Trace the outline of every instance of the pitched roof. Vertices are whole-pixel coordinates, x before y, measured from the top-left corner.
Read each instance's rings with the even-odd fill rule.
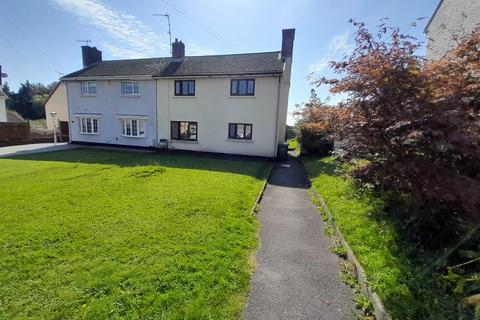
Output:
[[[12,110],[7,110],[6,117],[7,115],[7,122],[14,122],[19,123],[26,122],[26,121],[21,115],[16,112]]]
[[[174,60],[169,57],[141,59],[119,60],[102,61],[88,67],[69,74],[63,77],[63,79],[82,77],[109,76],[144,76],[163,77],[186,76],[230,75],[255,74],[278,74],[283,72],[283,62],[280,58],[280,51],[271,52],[204,56],[187,56],[182,61]]]
[[[9,97],[0,89],[0,97],[7,98]]]

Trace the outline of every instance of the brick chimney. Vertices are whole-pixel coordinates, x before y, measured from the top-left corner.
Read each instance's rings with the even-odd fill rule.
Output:
[[[293,48],[295,32],[295,29],[283,29],[282,32],[282,47],[281,56],[284,61],[287,58],[291,58],[293,53]]]
[[[83,66],[84,68],[89,66],[95,63],[102,61],[102,51],[99,50],[95,47],[86,46],[82,46],[82,54]]]
[[[172,59],[176,60],[180,60],[184,58],[185,58],[185,46],[183,42],[178,40],[176,37],[174,43],[172,43]]]

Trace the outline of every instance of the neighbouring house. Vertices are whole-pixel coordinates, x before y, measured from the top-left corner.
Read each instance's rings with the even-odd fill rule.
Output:
[[[172,57],[102,61],[102,52],[94,47],[82,46],[83,69],[64,76],[61,81],[66,83],[71,143],[118,145],[173,149],[270,157],[276,157],[278,144],[285,142],[286,121],[295,29],[285,29],[282,33],[282,51],[202,56],[185,56],[185,45],[176,39],[172,46]]]
[[[8,99],[8,97],[0,88],[0,122],[7,122],[7,114],[6,103],[6,99]]]
[[[476,25],[480,23],[480,0],[441,0],[432,16],[426,26],[424,31],[428,40],[426,54],[426,58],[430,60],[440,59],[444,54],[455,47],[457,43],[454,38],[455,35],[465,35],[471,32]]]
[[[59,82],[50,94],[44,104],[46,120],[47,128],[49,130],[54,130],[54,121],[51,115],[52,112],[56,112],[55,122],[57,120],[56,128],[59,128],[58,121],[69,121],[68,111],[67,90],[67,86],[65,82]]]

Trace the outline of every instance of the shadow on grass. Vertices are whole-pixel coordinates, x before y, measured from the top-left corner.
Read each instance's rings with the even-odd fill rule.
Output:
[[[19,156],[15,156],[3,159],[38,161],[46,161],[87,164],[110,165],[121,167],[148,166],[160,166],[187,169],[192,169],[223,172],[247,175],[260,179],[265,179],[273,162],[265,159],[241,156],[203,154],[196,154],[163,152],[162,153],[110,149],[91,148],[85,147],[76,149],[61,151],[41,153]]]

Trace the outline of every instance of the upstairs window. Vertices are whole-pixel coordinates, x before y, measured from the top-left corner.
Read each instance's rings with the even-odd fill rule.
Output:
[[[99,133],[98,120],[97,118],[84,117],[80,117],[79,119],[80,125],[80,133],[85,134],[97,134]]]
[[[91,95],[96,95],[97,93],[97,91],[96,82],[86,81],[88,82],[82,82],[81,85],[81,94],[84,95],[88,96]]]
[[[184,140],[197,141],[197,122],[179,121],[172,121],[171,124],[171,139],[174,140]]]
[[[126,118],[128,119],[122,119],[122,135],[126,137],[145,137],[145,120],[139,119],[130,119]]]
[[[234,123],[229,123],[229,127],[228,134],[229,139],[236,139],[251,140],[252,138],[252,124]]]
[[[127,82],[122,82],[121,85],[121,91],[122,95],[132,96],[136,96],[139,95],[139,87],[138,82],[133,82],[129,81]]]
[[[175,80],[175,96],[195,96],[195,81],[193,80]]]
[[[231,96],[254,96],[255,90],[255,80],[253,79],[240,79],[238,80],[231,80],[231,93],[230,91]]]

